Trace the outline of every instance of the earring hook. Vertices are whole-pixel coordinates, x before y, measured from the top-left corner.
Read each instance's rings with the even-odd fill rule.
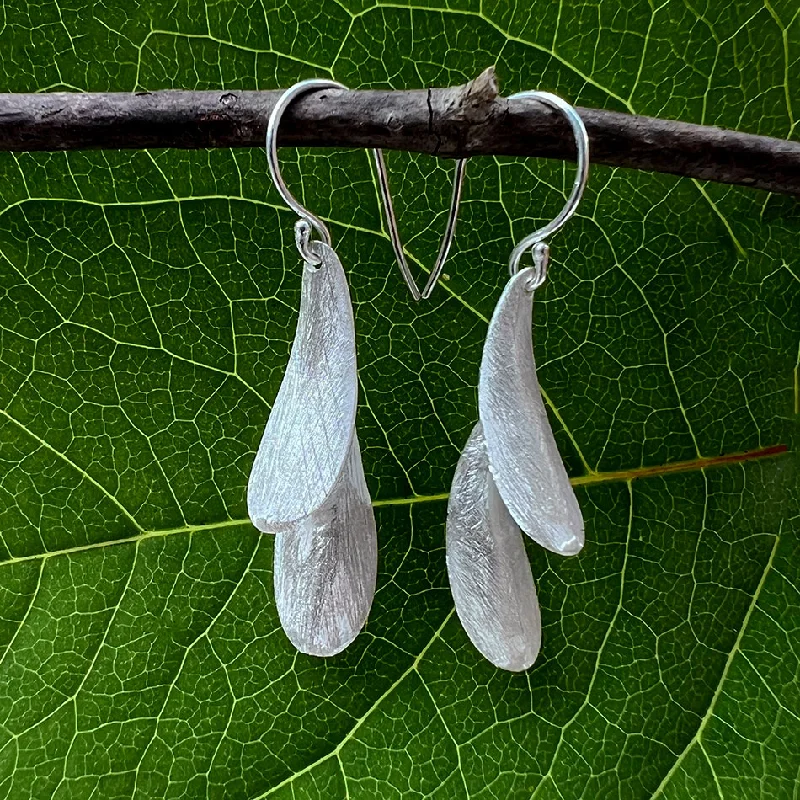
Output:
[[[526,250],[531,249],[536,271],[529,285],[531,291],[540,286],[545,280],[549,255],[549,248],[545,240],[563,226],[575,213],[582,197],[588,181],[589,161],[589,138],[584,124],[574,107],[555,94],[541,91],[524,91],[510,96],[508,99],[535,99],[562,113],[570,124],[574,135],[577,154],[577,170],[570,196],[559,214],[548,224],[522,239],[513,250],[510,256],[509,267],[512,276],[519,272],[521,259]]]
[[[302,94],[324,88],[347,89],[343,84],[327,79],[307,79],[294,85],[283,93],[270,113],[266,135],[266,152],[270,174],[279,193],[285,202],[300,218],[295,227],[295,239],[298,250],[303,258],[311,264],[320,264],[320,258],[310,250],[311,231],[315,230],[326,244],[331,245],[331,236],[326,224],[298,201],[289,190],[281,174],[278,158],[277,139],[278,130],[283,114],[292,101]],[[402,275],[414,299],[428,298],[440,275],[452,244],[462,191],[466,162],[465,158],[457,161],[450,211],[445,234],[434,267],[421,294],[409,269],[398,232],[397,222],[389,187],[388,174],[382,150],[375,148],[373,152],[377,170],[380,193],[386,215],[390,237]]]
[[[396,216],[389,187],[388,172],[382,150],[373,150],[380,193],[384,209],[391,242],[401,272],[415,300],[428,299],[440,277],[454,238],[462,193],[467,159],[456,160],[450,208],[444,236],[435,262],[424,288],[421,293],[410,271],[399,234]]]
[[[296,97],[309,91],[326,88],[347,89],[343,84],[328,79],[308,79],[297,83],[283,93],[271,111],[268,121],[265,146],[270,173],[277,190],[286,203],[301,219],[295,226],[296,245],[302,257],[311,264],[319,264],[321,259],[309,249],[311,228],[317,231],[324,242],[330,246],[331,240],[330,232],[324,222],[301,204],[290,192],[281,174],[278,158],[277,145],[277,135],[281,119],[285,110]]]

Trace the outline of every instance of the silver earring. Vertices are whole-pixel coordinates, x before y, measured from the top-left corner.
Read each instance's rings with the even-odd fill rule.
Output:
[[[532,347],[532,301],[534,292],[545,280],[550,252],[545,240],[575,213],[588,179],[589,148],[586,130],[575,109],[554,94],[531,91],[512,96],[517,99],[530,98],[547,104],[568,118],[575,137],[578,169],[570,197],[560,214],[548,225],[524,238],[513,250],[510,259],[511,278],[496,307],[488,331],[479,375],[479,422],[472,431],[456,469],[448,505],[446,539],[447,567],[457,614],[474,646],[496,667],[520,672],[533,665],[541,646],[541,621],[535,586],[520,530],[544,547],[562,555],[575,555],[584,545],[583,518],[555,442],[540,393]],[[520,258],[530,249],[535,265],[520,270]]]
[[[282,627],[297,650],[311,655],[332,656],[351,644],[366,622],[375,592],[377,568],[376,526],[355,429],[358,387],[353,309],[343,267],[331,245],[331,236],[325,224],[293,198],[282,178],[277,157],[277,132],[283,112],[297,96],[316,89],[345,87],[332,81],[315,79],[297,83],[282,95],[269,117],[265,146],[272,179],[287,205],[301,217],[295,225],[295,243],[304,260],[300,306],[296,334],[287,369],[269,417],[248,481],[248,515],[259,530],[275,534],[274,567],[275,599]]]

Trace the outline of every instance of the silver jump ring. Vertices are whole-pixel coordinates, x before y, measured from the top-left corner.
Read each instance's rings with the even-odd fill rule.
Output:
[[[283,93],[270,113],[266,135],[266,152],[270,174],[279,193],[289,207],[308,225],[316,231],[327,245],[331,246],[331,238],[329,230],[323,221],[299,203],[289,190],[282,177],[278,161],[277,142],[278,129],[283,113],[293,100],[300,95],[314,90],[327,88],[347,89],[343,84],[328,79],[309,79],[297,83]],[[320,264],[320,258],[310,248],[310,230],[299,223],[296,232],[296,243],[301,256],[310,264]]]
[[[549,250],[544,240],[563,226],[575,213],[588,181],[589,161],[589,139],[583,122],[574,107],[556,95],[547,92],[535,91],[525,91],[510,96],[508,99],[535,99],[562,113],[570,124],[574,135],[577,154],[577,170],[570,196],[560,213],[548,224],[525,237],[512,251],[509,262],[509,267],[512,277],[519,271],[521,258],[526,251],[531,249],[533,255],[536,272],[531,281],[531,289],[537,288],[545,280]]]

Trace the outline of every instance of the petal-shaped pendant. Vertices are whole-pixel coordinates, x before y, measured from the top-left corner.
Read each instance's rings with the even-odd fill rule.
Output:
[[[334,251],[324,243],[314,242],[322,260],[319,267],[304,264],[301,300],[296,334],[286,372],[268,420],[250,475],[248,487],[248,513],[254,525],[263,532],[275,532],[286,529],[318,509],[329,495],[343,468],[353,436],[358,390],[353,312],[344,270]]]
[[[491,470],[499,492],[510,513],[522,530],[544,547],[562,555],[575,555],[584,544],[583,518],[555,442],[540,393],[532,347],[532,292],[528,287],[534,268],[527,268],[516,274],[508,283],[494,311],[485,343],[479,377],[479,416],[483,424]]]
[[[541,645],[541,620],[534,582],[519,528],[507,510],[492,478],[482,426],[479,422],[473,430],[456,467],[447,513],[446,556],[450,583],[457,613],[466,632],[477,649],[495,666],[512,671],[523,671],[534,663]]]
[[[275,538],[274,573],[275,599],[281,623],[289,639],[300,652],[318,656],[331,656],[341,651],[355,639],[367,619],[375,591],[377,566],[377,544],[375,520],[364,476],[357,437],[353,435],[347,462],[332,492],[324,504],[289,530],[277,534]]]

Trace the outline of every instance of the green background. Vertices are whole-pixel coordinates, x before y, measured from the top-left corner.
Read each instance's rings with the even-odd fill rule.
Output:
[[[1,155],[0,170],[0,798],[139,798],[784,798],[797,797],[800,727],[797,503],[791,454],[769,457],[770,447],[789,444],[797,402],[800,211],[795,200],[749,190],[597,167],[577,217],[552,241],[551,277],[535,303],[535,349],[556,435],[586,518],[586,547],[579,557],[563,560],[527,543],[543,609],[543,651],[535,667],[521,676],[496,671],[471,647],[454,614],[444,567],[445,496],[460,449],[476,419],[476,379],[483,339],[514,241],[555,214],[573,180],[570,164],[477,158],[469,166],[462,218],[447,278],[428,304],[412,305],[396,271],[366,152],[283,152],[286,179],[329,222],[355,301],[361,385],[358,429],[380,532],[380,583],[367,629],[344,655],[325,661],[295,654],[279,628],[272,597],[272,541],[249,526],[244,500],[248,470],[289,354],[299,296],[300,264],[292,242],[293,219],[270,185],[263,150]],[[541,87],[581,104],[795,138],[800,102],[800,20],[796,2],[510,2],[506,0],[367,4],[356,0],[309,2],[12,2],[0,14],[0,87],[3,91],[276,88],[310,76],[332,77],[350,86],[404,88],[463,83],[495,64],[505,93]],[[388,156],[403,236],[418,276],[435,255],[447,207],[452,166],[424,157]]]

